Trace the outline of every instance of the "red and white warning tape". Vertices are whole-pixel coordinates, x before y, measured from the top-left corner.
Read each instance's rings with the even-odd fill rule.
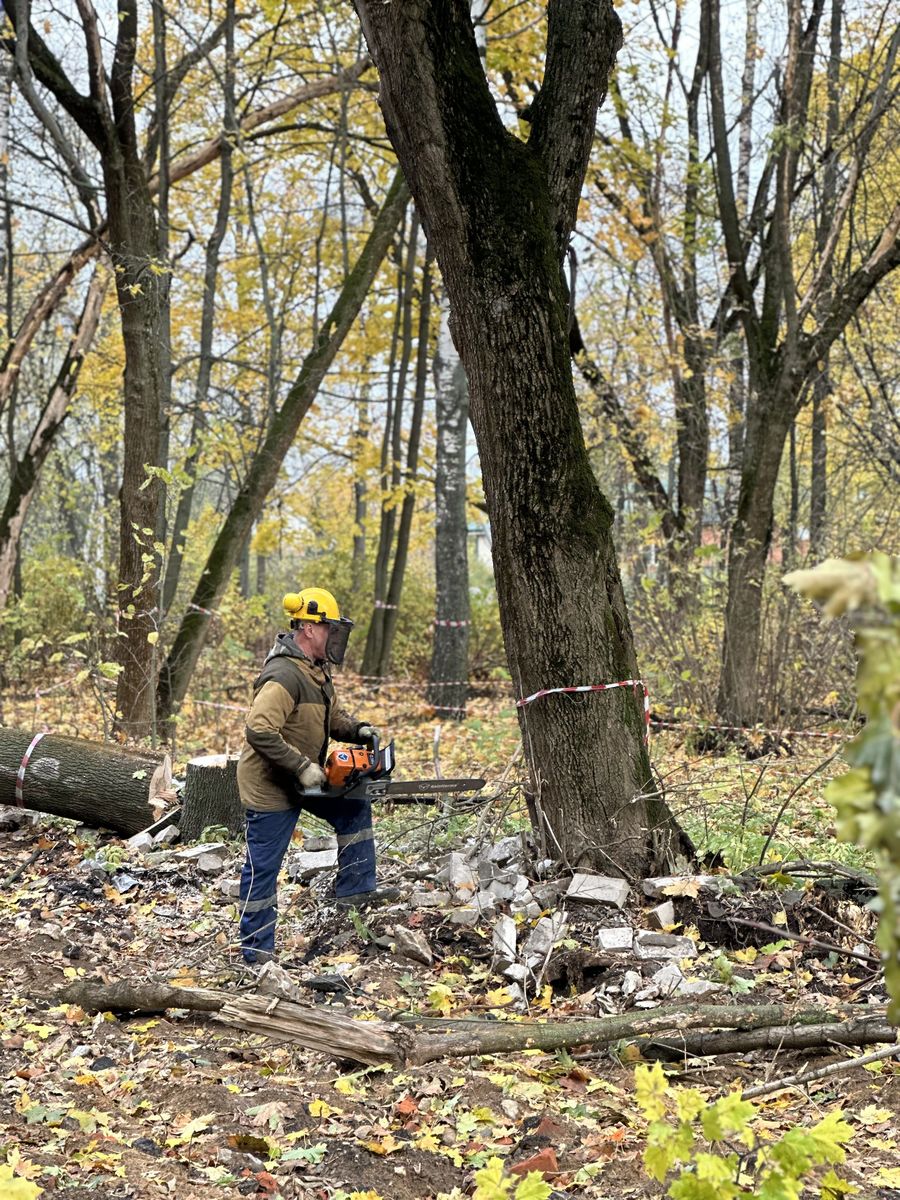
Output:
[[[854,737],[859,728],[842,731],[832,731],[793,729],[780,729],[758,726],[738,726],[695,721],[669,720],[662,718],[653,718],[652,723],[656,728],[676,731],[717,731],[747,735],[769,735],[776,738],[791,737],[801,737],[832,740],[845,740]]]
[[[24,792],[23,788],[26,770],[32,753],[39,742],[45,735],[45,731],[35,735],[25,752],[17,772],[15,787],[15,799],[17,807],[24,807]]]
[[[650,726],[650,704],[648,686],[640,679],[629,679],[612,683],[561,687],[542,689],[526,697],[518,699],[516,703],[516,707],[523,707],[542,697],[553,694],[564,694],[598,692],[630,687],[641,690],[643,697],[643,702],[645,733],[645,743],[649,744]]]
[[[200,613],[200,614],[212,617],[217,617],[221,615],[215,610],[210,610],[206,608],[190,602],[187,606],[188,610]]]
[[[435,619],[433,623],[436,627],[453,628],[460,628],[469,626],[472,623],[468,620]]]

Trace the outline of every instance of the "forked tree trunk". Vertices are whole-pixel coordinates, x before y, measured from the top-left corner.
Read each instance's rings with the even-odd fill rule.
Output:
[[[611,537],[613,514],[594,477],[583,440],[569,357],[567,313],[560,265],[574,222],[598,108],[622,33],[612,5],[592,0],[550,0],[545,82],[532,107],[532,132],[527,145],[505,130],[488,89],[465,0],[437,4],[411,0],[385,5],[378,0],[356,0],[368,44],[381,74],[380,100],[391,139],[416,201],[450,299],[453,336],[469,379],[471,411],[482,466],[502,624],[514,684],[521,697],[543,688],[624,680],[638,675],[632,636]],[[641,698],[632,688],[579,696],[548,696],[520,710],[520,721],[535,791],[559,849],[572,864],[588,864],[635,876],[667,858],[676,829],[667,810],[653,811],[641,794],[650,783]]]

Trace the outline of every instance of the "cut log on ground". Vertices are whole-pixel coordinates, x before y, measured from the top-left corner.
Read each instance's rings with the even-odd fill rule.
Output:
[[[885,1007],[847,1005],[829,1015],[832,1023],[822,1024],[822,1008],[795,1011],[784,1005],[675,1005],[600,1018],[539,1022],[502,1022],[441,1019],[381,1021],[362,1020],[335,1005],[327,1008],[257,995],[236,996],[223,990],[172,987],[160,984],[103,983],[82,979],[54,994],[53,1003],[77,1004],[87,1011],[127,1011],[158,1012],[172,1007],[217,1013],[217,1019],[230,1026],[365,1064],[418,1065],[443,1059],[475,1055],[515,1053],[530,1049],[549,1051],[580,1046],[607,1046],[620,1041],[637,1041],[639,1045],[679,1048],[682,1055],[693,1034],[675,1037],[682,1030],[729,1030],[706,1038],[750,1038],[758,1032],[760,1047],[787,1047],[787,1034],[798,1037],[797,1045],[807,1049],[839,1043],[866,1045],[895,1041],[897,1031],[887,1023]],[[700,1049],[700,1053],[729,1053],[732,1044],[724,1040],[719,1050]]]
[[[238,756],[210,755],[190,760],[187,765],[182,800],[182,812],[179,824],[182,842],[198,841],[205,829],[214,826],[224,827],[232,834],[241,834],[244,827],[244,815],[238,793],[236,769]]]
[[[129,836],[143,830],[155,818],[151,801],[171,784],[171,767],[167,757],[127,752],[116,747],[52,734],[38,735],[0,727],[0,803],[70,818]]]

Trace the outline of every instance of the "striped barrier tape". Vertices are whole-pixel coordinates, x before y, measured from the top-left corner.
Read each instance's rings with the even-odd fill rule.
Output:
[[[516,701],[516,707],[523,707],[542,697],[553,694],[566,694],[599,692],[630,687],[641,690],[643,697],[643,706],[645,730],[644,742],[649,745],[650,727],[650,709],[649,690],[644,681],[637,679],[629,679],[612,683],[587,685],[570,686],[542,689],[526,697],[521,698]]]
[[[16,775],[15,792],[15,799],[17,807],[24,807],[24,782],[26,770],[32,753],[37,745],[45,735],[45,731],[35,735],[29,745],[24,754]]]

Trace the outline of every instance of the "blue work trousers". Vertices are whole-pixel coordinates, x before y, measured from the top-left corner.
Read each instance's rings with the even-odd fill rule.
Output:
[[[338,801],[307,801],[286,811],[260,811],[251,809],[246,811],[246,834],[247,854],[241,877],[240,898],[240,931],[243,955],[246,962],[264,961],[273,957],[277,914],[277,881],[281,866],[302,809],[328,822],[337,834],[338,858],[335,892],[337,897],[368,892],[376,887],[375,857],[370,800],[345,800]]]

